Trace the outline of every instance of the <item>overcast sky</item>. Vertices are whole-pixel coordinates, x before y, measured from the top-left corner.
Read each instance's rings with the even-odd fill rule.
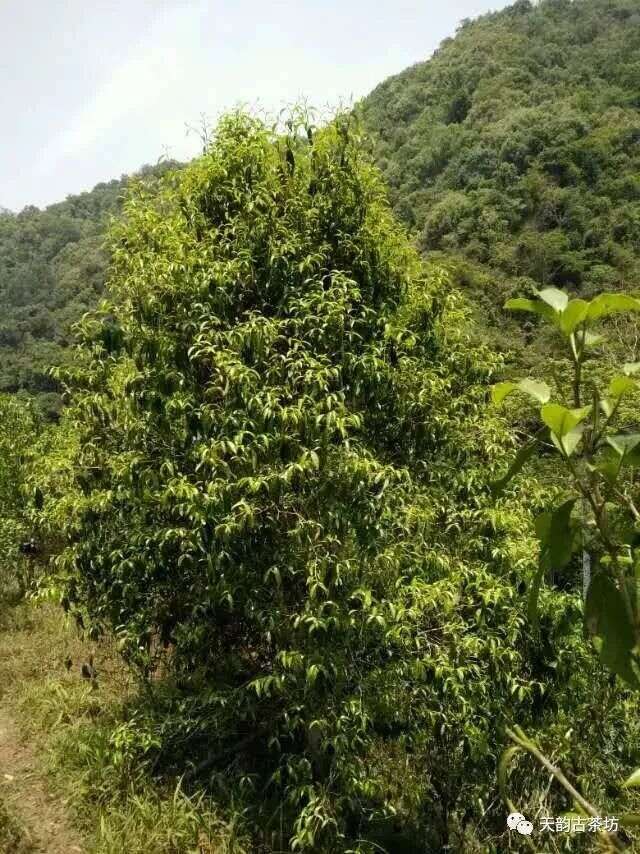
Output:
[[[199,143],[195,134],[186,135],[185,124],[197,124],[202,113],[213,119],[222,111],[242,103],[275,112],[285,104],[303,97],[318,108],[360,98],[386,77],[430,55],[442,39],[453,34],[459,21],[507,5],[503,0],[267,0],[43,0],[0,0],[0,205],[18,211],[27,204],[43,206],[159,159],[164,153],[182,160],[198,152]]]

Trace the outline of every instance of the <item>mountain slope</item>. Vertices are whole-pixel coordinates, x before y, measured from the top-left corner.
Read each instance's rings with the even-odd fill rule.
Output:
[[[458,283],[467,289],[494,345],[508,350],[518,345],[520,327],[500,310],[506,296],[548,283],[588,294],[607,288],[640,289],[640,0],[545,0],[536,5],[520,0],[509,8],[462,24],[454,38],[446,40],[433,57],[381,83],[357,108],[374,140],[375,155],[388,182],[395,210],[409,226],[422,250],[452,261]],[[41,211],[31,207],[16,215],[0,212],[0,391],[26,390],[39,395],[50,409],[57,404],[56,387],[46,370],[63,359],[71,324],[96,303],[103,289],[107,261],[101,244],[107,217],[116,212],[127,180],[123,178]],[[151,176],[175,163],[141,170]],[[527,358],[540,358],[532,349]]]
[[[508,292],[525,290],[534,284],[557,284],[588,294],[606,287],[640,288],[640,2],[633,0],[546,0],[535,6],[520,0],[513,7],[463,24],[454,39],[446,40],[431,59],[381,83],[360,105],[364,124],[374,134],[377,158],[389,184],[394,207],[416,235],[422,250],[464,259],[463,278],[492,314]]]
[[[19,213],[0,212],[0,392],[13,392],[23,389],[38,396],[45,409],[53,415],[59,403],[55,381],[48,374],[49,367],[62,362],[69,340],[70,326],[97,303],[105,283],[107,259],[103,246],[103,236],[109,217],[117,213],[129,178],[98,184],[92,191],[69,197],[64,201],[41,210],[29,206]],[[177,164],[164,164],[143,168],[138,174],[146,180]]]

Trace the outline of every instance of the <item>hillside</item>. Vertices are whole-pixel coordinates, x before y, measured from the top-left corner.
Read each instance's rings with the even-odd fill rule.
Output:
[[[30,206],[17,214],[0,210],[0,377],[0,392],[15,392],[21,389],[38,396],[42,406],[51,415],[60,405],[55,382],[48,374],[49,366],[61,363],[69,342],[70,326],[89,309],[94,307],[104,287],[107,259],[102,244],[107,220],[119,210],[124,190],[130,179],[126,177],[97,185],[92,191],[69,197],[64,201],[41,210]],[[143,178],[160,174],[174,163],[145,168],[138,173]]]
[[[524,340],[515,321],[507,321],[501,308],[505,298],[538,285],[558,285],[588,296],[604,288],[640,288],[640,2],[636,0],[546,0],[536,5],[520,0],[513,7],[462,24],[454,38],[445,40],[433,57],[381,83],[359,106],[365,126],[373,137],[376,158],[388,183],[395,211],[410,229],[423,252],[453,262],[458,284],[468,292],[494,347],[511,350]],[[24,389],[38,396],[50,412],[59,405],[55,385],[46,370],[63,359],[71,324],[96,303],[104,285],[106,259],[101,244],[107,218],[117,211],[127,179],[122,177],[41,211],[30,207],[16,215],[0,212],[0,392]],[[156,174],[168,164],[141,172]]]
[[[361,105],[364,122],[375,138],[377,158],[389,185],[396,213],[409,225],[424,252],[439,252],[459,262],[461,279],[492,318],[505,319],[494,310],[513,292],[523,293],[533,285],[558,285],[588,295],[604,288],[640,288],[640,3],[636,0],[546,0],[536,5],[520,0],[513,7],[461,25],[455,38],[446,40],[431,59],[381,83]]]

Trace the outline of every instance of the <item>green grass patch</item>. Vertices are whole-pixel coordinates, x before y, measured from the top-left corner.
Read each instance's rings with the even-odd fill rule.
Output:
[[[112,645],[87,643],[57,608],[24,604],[5,614],[0,633],[0,681],[3,703],[19,723],[24,735],[40,752],[50,776],[50,783],[67,805],[77,825],[89,841],[87,854],[122,854],[123,850],[144,854],[239,854],[257,850],[249,844],[239,812],[224,816],[218,806],[202,792],[184,792],[179,779],[155,780],[139,749],[145,735],[136,729],[136,721],[127,710],[136,697],[137,688]],[[22,853],[20,829],[0,803],[0,851],[7,854]],[[92,653],[98,673],[97,684],[93,686],[81,678],[80,666]]]

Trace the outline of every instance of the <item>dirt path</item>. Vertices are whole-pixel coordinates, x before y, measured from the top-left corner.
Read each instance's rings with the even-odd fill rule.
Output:
[[[0,799],[26,829],[27,837],[22,849],[30,854],[82,854],[85,850],[77,833],[72,828],[63,803],[49,792],[33,751],[20,740],[16,724],[10,716],[0,706]]]

